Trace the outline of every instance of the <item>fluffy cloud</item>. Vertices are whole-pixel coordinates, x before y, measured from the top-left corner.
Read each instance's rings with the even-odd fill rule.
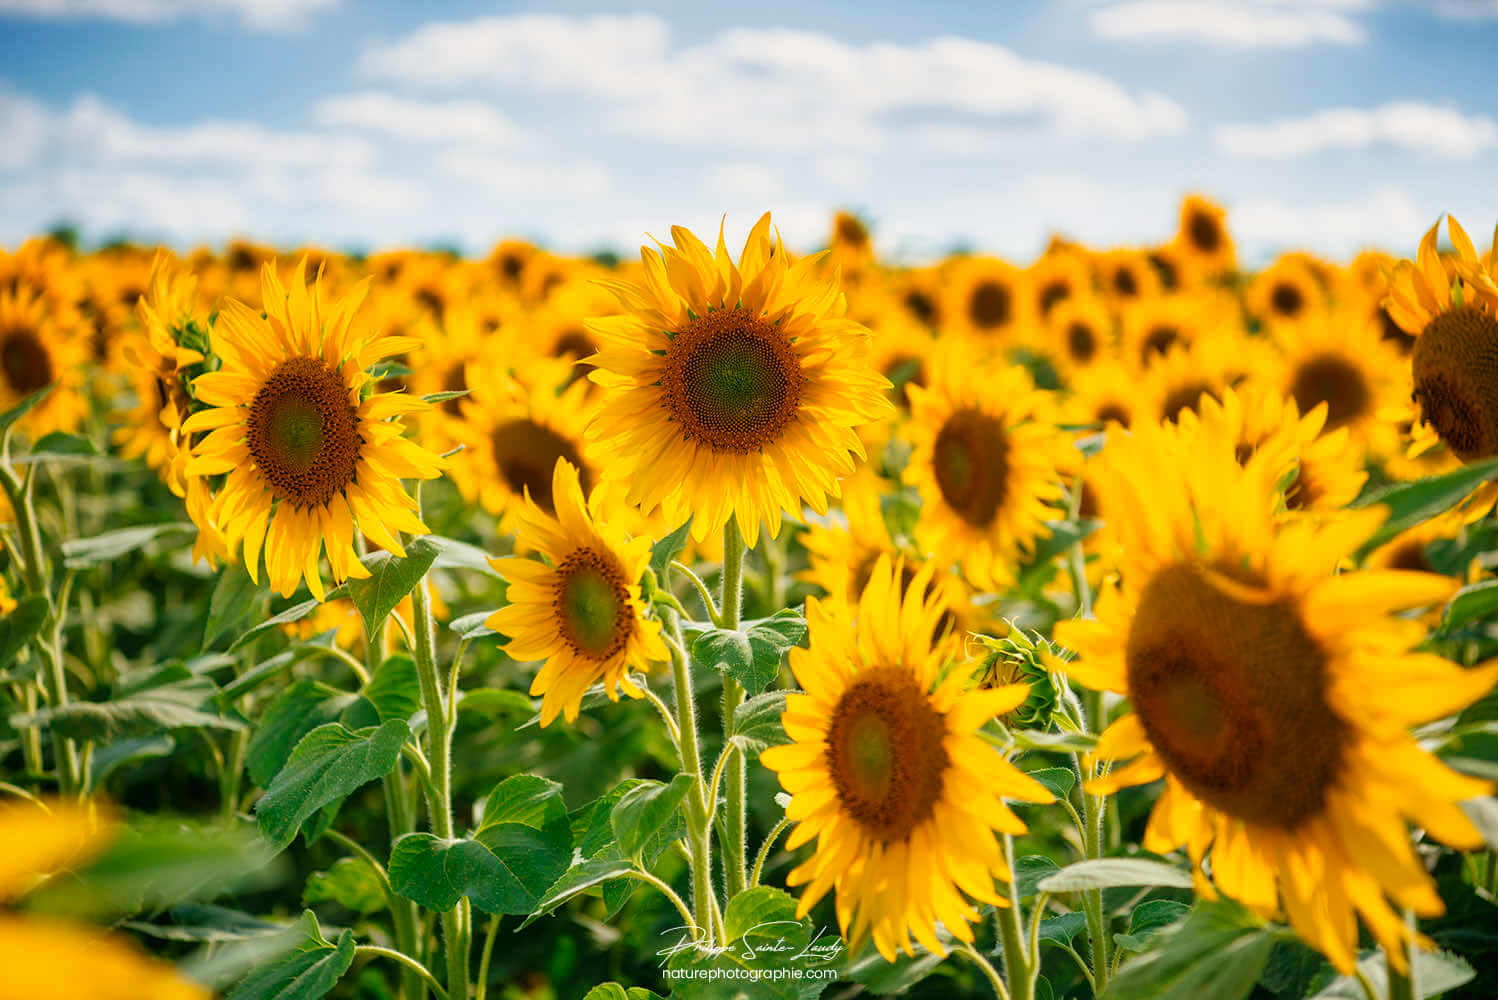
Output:
[[[1250,199],[1231,207],[1229,222],[1236,236],[1254,246],[1273,249],[1312,248],[1324,253],[1346,256],[1368,247],[1398,248],[1403,233],[1404,252],[1410,252],[1418,235],[1438,216],[1438,211],[1423,208],[1406,192],[1393,188],[1385,188],[1345,201],[1292,202],[1279,198]]]
[[[820,33],[782,29],[731,29],[696,42],[675,45],[665,22],[652,15],[570,17],[543,13],[426,24],[405,38],[367,51],[361,67],[374,77],[430,87],[474,87],[593,98],[601,104],[605,124],[617,133],[649,137],[673,144],[805,151],[833,147],[871,151],[889,148],[896,140],[889,118],[902,114],[948,115],[986,120],[1036,118],[1064,136],[1135,140],[1184,132],[1188,116],[1179,105],[1158,93],[1134,93],[1100,74],[1022,57],[999,45],[948,36],[913,44],[888,43],[850,44]]]
[[[1489,117],[1478,115],[1468,116],[1453,108],[1410,102],[1394,102],[1370,109],[1346,108],[1325,109],[1303,117],[1282,119],[1263,124],[1234,124],[1219,126],[1213,133],[1214,142],[1221,150],[1236,156],[1272,159],[1290,159],[1327,150],[1349,150],[1385,145],[1452,159],[1470,158],[1498,143],[1498,125]]]
[[[208,16],[226,14],[253,28],[275,30],[302,27],[311,13],[335,7],[340,0],[0,0],[0,13],[50,19],[79,18],[115,20],[139,23],[154,23],[174,20],[187,16]]]
[[[472,100],[429,101],[376,92],[362,92],[324,99],[314,108],[314,117],[324,125],[349,127],[381,134],[403,141],[445,143],[494,147],[515,151],[534,149],[538,144],[537,137],[511,120],[492,105]]]
[[[1179,0],[1128,0],[1095,10],[1089,19],[1094,33],[1104,38],[1137,41],[1189,41],[1236,48],[1297,47],[1320,43],[1355,45],[1365,43],[1368,33],[1352,14],[1372,4],[1367,0]]]

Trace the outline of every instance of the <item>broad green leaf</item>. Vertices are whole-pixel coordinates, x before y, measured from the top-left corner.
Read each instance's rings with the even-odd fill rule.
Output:
[[[494,611],[480,611],[452,620],[447,627],[461,638],[469,640],[499,634],[489,627],[485,623]]]
[[[682,552],[685,547],[691,524],[691,517],[685,522],[652,546],[649,566],[654,572],[658,580],[665,586],[669,564]]]
[[[242,730],[246,725],[237,719],[201,710],[194,705],[201,700],[200,688],[161,687],[137,695],[104,702],[74,702],[41,710],[26,716],[11,719],[13,725],[34,725],[52,729],[74,739],[103,743],[179,730],[193,729]]]
[[[1068,947],[1076,936],[1086,925],[1086,918],[1083,913],[1074,911],[1055,916],[1043,918],[1038,931],[1040,943]]]
[[[1029,855],[1018,858],[1015,862],[1014,874],[1016,889],[1021,900],[1034,896],[1037,892],[1038,882],[1060,871],[1059,865],[1051,858],[1041,855]]]
[[[195,526],[189,522],[175,522],[119,529],[92,537],[65,541],[61,545],[65,569],[84,569],[105,563],[146,546],[160,539],[182,541],[196,531]]]
[[[380,722],[387,722],[395,719],[408,720],[422,708],[420,683],[415,662],[409,655],[397,654],[385,659],[376,669],[370,680],[361,693],[361,697],[373,705]]]
[[[1076,784],[1076,773],[1069,768],[1047,768],[1029,772],[1029,776],[1047,788],[1058,799],[1066,799]]]
[[[537,902],[532,913],[520,926],[525,927],[542,915],[549,912],[569,899],[609,881],[635,871],[634,866],[628,861],[621,858],[597,858],[580,862],[567,869],[545,892]]]
[[[869,943],[857,957],[847,962],[839,968],[839,979],[861,984],[871,993],[878,996],[902,994],[929,976],[945,961],[943,957],[926,951],[917,944],[914,957],[898,952],[895,963],[890,963]],[[943,928],[938,927],[939,936],[947,937]]]
[[[1441,625],[1442,631],[1452,631],[1470,623],[1488,618],[1498,612],[1498,580],[1487,580],[1465,586],[1453,597],[1444,610]]]
[[[536,710],[535,700],[520,691],[510,689],[478,688],[459,692],[458,707],[460,711],[469,711],[488,715],[526,718],[535,714]]]
[[[258,584],[251,580],[247,572],[236,563],[225,567],[221,572],[210,599],[209,612],[203,638],[203,649],[210,649],[223,635],[236,633],[243,624],[261,605],[269,590],[268,581],[263,577]]]
[[[44,595],[30,595],[20,599],[11,613],[0,618],[0,671],[8,670],[24,647],[42,630],[50,610],[50,602]],[[38,664],[34,656],[26,671],[27,675],[33,674]]]
[[[246,755],[247,768],[254,781],[262,787],[267,787],[284,765],[299,741],[312,730],[336,720],[354,697],[315,680],[305,679],[297,681],[280,693],[267,707],[260,721],[253,731]]]
[[[325,939],[311,911],[306,911],[303,916],[304,940],[293,952],[253,972],[239,983],[228,995],[227,1000],[317,1000],[331,991],[352,964],[356,944],[352,930],[344,930],[335,945]]]
[[[1105,1000],[1200,1000],[1203,996],[1217,1000],[1241,1000],[1253,990],[1277,939],[1257,918],[1241,907],[1226,902],[1212,903],[1199,902],[1185,921],[1159,933],[1158,944],[1142,954],[1126,960],[1105,993]]]
[[[1126,886],[1157,886],[1190,889],[1193,885],[1190,873],[1161,862],[1135,858],[1105,858],[1076,862],[1039,881],[1038,888],[1045,892],[1056,893]]]
[[[614,982],[608,982],[596,986],[583,996],[583,1000],[666,1000],[653,992],[642,987],[632,987],[626,988]]]
[[[284,848],[295,837],[303,822],[324,806],[347,795],[368,782],[382,777],[397,765],[401,747],[412,735],[404,720],[392,720],[381,725],[353,732],[336,722],[320,726],[302,738],[257,805],[256,812],[261,831],[277,848]]]
[[[1097,736],[1089,734],[1070,732],[1031,730],[1017,730],[1012,733],[1015,744],[1023,749],[1078,753],[1092,751],[1097,746]]]
[[[1190,906],[1177,901],[1156,899],[1144,902],[1134,908],[1130,915],[1128,934],[1114,934],[1114,939],[1123,950],[1134,952],[1144,951],[1158,932],[1184,918],[1189,912]]]
[[[19,465],[49,462],[65,465],[74,465],[109,461],[91,440],[83,436],[60,431],[54,431],[45,435],[34,443],[26,455],[11,458],[12,465]]]
[[[531,774],[521,774],[505,779],[496,786],[485,799],[479,811],[478,831],[502,823],[518,823],[540,830],[566,820],[567,812],[562,797],[562,786],[555,781]]]
[[[127,921],[123,926],[132,931],[161,940],[184,942],[219,943],[239,941],[284,933],[287,929],[285,925],[250,915],[237,910],[210,904],[183,904],[171,908],[169,914],[173,922],[169,924],[159,924],[140,921]]]
[[[1476,970],[1461,956],[1446,951],[1428,952],[1416,948],[1414,956],[1414,980],[1419,1000],[1436,997],[1462,986],[1476,977]],[[1389,995],[1388,977],[1385,956],[1380,952],[1373,952],[1360,959],[1357,964],[1358,972],[1368,980],[1378,996]],[[1352,976],[1339,976],[1316,994],[1310,1000],[1366,1000],[1366,994],[1358,980]]]
[[[784,611],[770,618],[747,622],[738,630],[711,629],[698,636],[692,643],[692,655],[702,663],[720,671],[737,681],[752,695],[757,694],[776,678],[785,652],[802,641],[806,634],[806,621],[794,611]]]
[[[646,781],[629,790],[615,805],[610,815],[610,823],[621,849],[625,855],[637,858],[653,836],[668,824],[680,810],[683,799],[694,782],[693,776],[678,773],[668,785],[657,781]]]
[[[261,635],[278,628],[282,625],[294,623],[314,612],[321,602],[313,599],[298,603],[257,624],[243,633],[230,644],[229,650],[233,651],[250,642]]]
[[[731,739],[747,755],[754,756],[771,746],[779,745],[789,742],[780,719],[785,711],[787,692],[776,690],[762,693],[747,699],[735,708]]]
[[[783,978],[771,975],[751,981],[753,974],[791,969],[829,971],[842,959],[844,945],[839,937],[829,936],[813,941],[814,926],[807,920],[796,920],[796,900],[782,890],[762,885],[733,896],[723,911],[724,939],[712,950],[685,948],[671,955],[666,966],[675,971],[692,970],[700,975],[716,969],[725,973],[719,978],[694,978],[674,981],[673,995],[707,1000],[725,1000],[742,994],[748,981],[755,984],[754,996],[786,1000],[808,1000],[819,995],[833,981],[831,977]]]
[[[1454,507],[1484,483],[1498,476],[1498,458],[1492,458],[1466,465],[1447,473],[1389,486],[1359,498],[1352,506],[1365,507],[1377,504],[1385,505],[1389,511],[1387,519],[1357,551],[1356,557],[1360,559],[1409,529]]]
[[[392,611],[420,582],[442,551],[441,546],[429,536],[422,536],[405,545],[405,557],[399,557],[384,551],[369,554],[361,561],[371,575],[365,579],[348,581],[346,585],[349,596],[362,616],[367,634],[376,635]]]
[[[489,563],[489,554],[479,547],[450,538],[434,535],[428,535],[418,540],[436,548],[437,552],[431,568],[442,569],[454,569],[475,572],[487,577],[498,578],[498,574]],[[411,554],[411,546],[407,546],[408,558]]]
[[[738,942],[753,934],[773,939],[783,936],[786,928],[799,923],[796,918],[796,900],[783,890],[768,886],[757,886],[738,893],[732,898],[723,912],[725,941]]]
[[[89,772],[90,792],[96,792],[103,788],[111,774],[119,767],[132,761],[169,756],[176,747],[176,742],[170,735],[153,736],[119,740],[97,748],[94,752]]]
[[[346,857],[338,859],[327,871],[313,872],[304,884],[302,899],[304,906],[322,902],[335,902],[349,910],[366,915],[382,910],[387,904],[385,893],[379,878],[367,862],[359,858]]]

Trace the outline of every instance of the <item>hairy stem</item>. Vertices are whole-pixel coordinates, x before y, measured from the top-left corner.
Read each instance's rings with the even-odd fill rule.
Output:
[[[735,711],[744,702],[745,692],[739,681],[725,675],[723,682],[722,709],[725,745],[724,752],[728,757],[725,772],[725,841],[723,847],[726,895],[729,899],[746,889],[747,821],[747,775],[744,757],[730,742]],[[735,516],[725,525],[721,597],[719,604],[721,629],[736,630],[741,623],[742,589],[745,543]]]
[[[1013,838],[1007,834],[1002,834],[1002,844],[1006,862],[1011,874],[1011,881],[1005,884],[1005,896],[1009,905],[995,907],[995,920],[1003,956],[1004,974],[1012,1000],[1034,1000],[1036,969],[1031,963],[1022,928],[1022,916],[1018,891],[1012,880],[1015,865]]]

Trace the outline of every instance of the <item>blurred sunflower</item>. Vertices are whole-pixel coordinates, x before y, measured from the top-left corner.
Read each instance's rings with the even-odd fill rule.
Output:
[[[911,319],[928,328],[940,329],[942,325],[942,278],[938,269],[933,267],[903,271],[893,281],[892,293],[899,306]]]
[[[1179,346],[1189,347],[1198,340],[1217,333],[1227,319],[1221,298],[1209,293],[1177,293],[1133,300],[1121,308],[1121,330],[1119,350],[1126,363],[1145,368],[1162,358],[1171,348]]]
[[[1094,621],[1061,621],[1055,639],[1078,657],[1057,667],[1088,687],[1125,694],[1133,709],[1104,731],[1094,756],[1105,761],[1131,761],[1090,784],[1096,793],[1166,779],[1143,839],[1145,849],[1162,853],[1186,844],[1205,895],[1211,891],[1200,872],[1204,856],[1212,850],[1211,877],[1221,891],[1266,916],[1282,907],[1297,932],[1347,974],[1357,961],[1356,915],[1360,915],[1397,966],[1404,966],[1403,943],[1414,935],[1388,900],[1426,916],[1441,913],[1442,902],[1408,840],[1406,817],[1453,847],[1476,848],[1483,840],[1456,803],[1489,792],[1489,784],[1456,774],[1418,746],[1406,727],[1450,714],[1481,696],[1498,680],[1498,665],[1465,670],[1431,653],[1407,652],[1425,637],[1422,625],[1391,613],[1442,602],[1456,590],[1456,581],[1429,574],[1389,571],[1335,572],[1385,515],[1381,507],[1351,512],[1332,522],[1276,519],[1276,467],[1267,454],[1240,464],[1230,445],[1205,438],[1186,439],[1160,428],[1140,428],[1129,434],[1111,433],[1097,463],[1100,508],[1123,544],[1122,584],[1104,587]]]
[[[1162,292],[1167,293],[1200,288],[1202,275],[1197,270],[1196,263],[1178,243],[1167,243],[1150,248],[1145,255],[1157,274]]]
[[[0,290],[0,413],[11,409],[30,396],[50,386],[52,390],[18,423],[36,439],[52,431],[71,431],[77,427],[88,410],[84,394],[84,366],[88,359],[88,346],[80,336],[59,326],[46,298],[24,285],[21,291]]]
[[[1180,210],[1178,229],[1174,244],[1188,259],[1192,271],[1208,276],[1217,276],[1233,270],[1236,266],[1236,250],[1226,223],[1226,213],[1220,205],[1200,195],[1191,194],[1184,197]]]
[[[921,493],[922,505],[915,536],[921,548],[947,564],[961,563],[964,575],[978,587],[995,588],[1010,581],[1019,558],[1049,532],[1044,523],[1057,515],[1052,505],[1063,497],[1059,470],[1073,462],[1077,454],[1068,437],[1054,425],[1047,395],[1035,388],[1027,371],[1019,366],[995,366],[973,363],[964,351],[954,351],[936,360],[930,386],[910,388],[912,418],[907,434],[912,450],[903,475]]]
[[[524,240],[506,239],[497,243],[491,251],[487,262],[494,276],[502,287],[517,291],[522,286],[527,265],[538,252],[534,245]]]
[[[1132,425],[1145,404],[1139,392],[1134,368],[1112,358],[1106,358],[1091,367],[1071,373],[1069,381],[1070,393],[1063,406],[1064,424],[1105,426],[1115,422],[1125,428]]]
[[[1045,325],[1047,332],[1039,345],[1046,355],[1054,360],[1063,375],[1069,377],[1112,356],[1114,345],[1114,322],[1112,314],[1100,300],[1089,294],[1082,294],[1059,301],[1047,315]]]
[[[819,513],[864,452],[855,428],[892,410],[886,394],[890,384],[866,363],[867,330],[844,316],[845,302],[835,283],[818,278],[816,256],[791,264],[778,237],[772,241],[768,213],[754,226],[736,265],[729,255],[720,232],[715,252],[682,227],[673,227],[674,246],[641,250],[646,272],[644,283],[608,281],[627,313],[590,321],[587,327],[605,346],[589,360],[598,367],[590,377],[605,389],[604,403],[589,429],[610,476],[627,485],[628,499],[649,514],[660,507],[669,523],[679,524],[692,516],[692,537],[702,540],[734,519],[752,547],[765,520],[772,538],[778,533],[782,512],[799,517],[804,502]]]
[[[544,563],[518,557],[491,559],[491,566],[508,581],[508,605],[489,616],[485,623],[508,638],[507,653],[518,661],[545,660],[529,691],[542,696],[541,723],[545,727],[561,713],[569,724],[576,719],[584,692],[599,682],[613,701],[621,690],[632,698],[643,694],[629,677],[630,667],[645,668],[668,657],[658,622],[645,617],[638,582],[650,559],[650,536],[629,539],[622,530],[601,520],[594,495],[585,500],[577,469],[565,460],[555,464],[550,492],[555,501],[554,515],[528,500],[518,516],[517,546],[534,549],[548,560]]]
[[[1106,300],[1119,305],[1129,302],[1153,298],[1161,293],[1160,280],[1146,253],[1132,248],[1120,248],[1099,254],[1094,257],[1094,267],[1100,292]]]
[[[970,337],[981,343],[1003,345],[1022,338],[1032,322],[1034,299],[1024,272],[1003,260],[990,257],[970,257],[954,261],[944,278],[945,288],[941,308],[943,332]]]
[[[1043,320],[1048,319],[1053,309],[1061,304],[1092,292],[1092,282],[1087,260],[1082,254],[1064,249],[1043,255],[1035,261],[1028,270],[1028,284],[1034,294],[1034,313]]]
[[[838,211],[833,217],[832,228],[828,243],[827,263],[842,270],[846,274],[859,272],[873,263],[875,255],[870,231],[865,221],[850,211]]]
[[[252,578],[257,580],[262,546],[270,584],[288,597],[302,577],[319,601],[324,597],[318,556],[325,548],[335,581],[367,576],[353,545],[356,529],[398,555],[405,552],[394,532],[427,533],[400,481],[405,478],[431,479],[441,474],[442,461],[403,435],[402,415],[427,409],[418,397],[366,392],[369,365],[412,346],[404,337],[373,337],[354,322],[368,284],[364,282],[331,303],[320,280],[308,287],[304,262],[295,267],[288,290],[269,263],[262,270],[264,314],[234,298],[227,300],[215,324],[213,348],[223,367],[193,380],[196,401],[208,406],[185,421],[183,432],[210,431],[195,447],[185,473],[197,477],[228,476],[214,496],[210,515],[234,548],[242,544],[242,559]]]
[[[971,901],[1005,906],[993,882],[1013,878],[996,832],[1019,835],[1027,829],[1003,801],[1052,802],[1047,789],[1015,768],[975,734],[985,722],[1024,703],[1030,686],[1017,684],[991,690],[967,689],[967,673],[958,669],[937,680],[948,654],[930,643],[943,611],[940,599],[927,591],[936,567],[929,565],[902,588],[900,567],[884,556],[875,566],[856,608],[837,602],[807,601],[810,648],[791,650],[789,663],[803,691],[789,695],[783,720],[790,743],[765,750],[760,758],[791,795],[786,816],[796,824],[786,844],[792,850],[816,838],[814,855],[787,876],[788,885],[804,885],[797,912],[802,917],[830,890],[835,890],[838,923],[854,949],[870,937],[884,958],[894,962],[897,951],[914,954],[911,935],[934,954],[946,955],[935,924],[968,944],[979,913]]]
[[[1254,277],[1247,290],[1245,304],[1250,316],[1267,325],[1302,321],[1324,305],[1325,295],[1312,269],[1300,258],[1284,255]]]
[[[1184,411],[1197,411],[1203,396],[1221,399],[1225,390],[1242,378],[1241,363],[1244,359],[1238,352],[1249,350],[1249,343],[1242,338],[1233,338],[1236,346],[1229,346],[1227,339],[1205,338],[1195,344],[1170,348],[1164,356],[1154,361],[1133,388],[1140,402],[1135,415],[1145,422],[1177,421]]]

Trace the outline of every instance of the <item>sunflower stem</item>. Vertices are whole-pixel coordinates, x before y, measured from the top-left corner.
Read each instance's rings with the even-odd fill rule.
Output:
[[[1005,894],[1008,905],[995,907],[995,920],[1002,950],[1004,974],[1012,1000],[1033,1000],[1037,968],[1031,963],[1022,928],[1022,916],[1018,891],[1012,879],[1015,865],[1013,837],[1008,834],[1002,834],[1002,845],[1006,862],[1012,877],[1006,885]]]
[[[424,575],[412,592],[414,654],[427,720],[426,730],[431,777],[431,799],[428,804],[432,831],[439,838],[450,840],[453,836],[451,776],[451,753],[453,718],[447,707],[447,699],[455,696],[455,691],[444,694],[435,655],[435,633],[427,579]],[[447,970],[446,989],[451,1000],[467,1000],[470,947],[465,917],[466,898],[440,916]]]
[[[743,755],[731,742],[734,714],[745,698],[744,688],[738,681],[725,675],[723,683],[723,706],[724,752],[728,757],[725,773],[725,793],[726,797],[724,855],[726,898],[731,899],[746,888],[747,824],[747,774]],[[737,630],[741,622],[743,566],[746,546],[735,515],[725,524],[721,599],[719,603],[721,627],[726,630]]]
[[[697,928],[710,937],[716,927],[711,876],[711,834],[699,746],[694,692],[689,662],[682,642],[679,616],[667,607],[662,611],[671,638],[667,643],[670,654],[675,694],[682,771],[694,778],[694,788],[685,800],[693,899],[692,910]]]
[[[969,958],[982,973],[992,988],[998,1000],[1011,1000],[1010,994],[1002,978],[990,963],[971,945],[965,943],[960,946],[961,952]]]
[[[1417,1000],[1421,995],[1416,978],[1415,953],[1412,941],[1404,941],[1398,945],[1405,968],[1402,972],[1396,968],[1393,955],[1386,953],[1385,960],[1388,973],[1389,993],[1389,1000]],[[1414,914],[1406,909],[1404,916],[1405,922],[1412,934],[1416,931]]]

